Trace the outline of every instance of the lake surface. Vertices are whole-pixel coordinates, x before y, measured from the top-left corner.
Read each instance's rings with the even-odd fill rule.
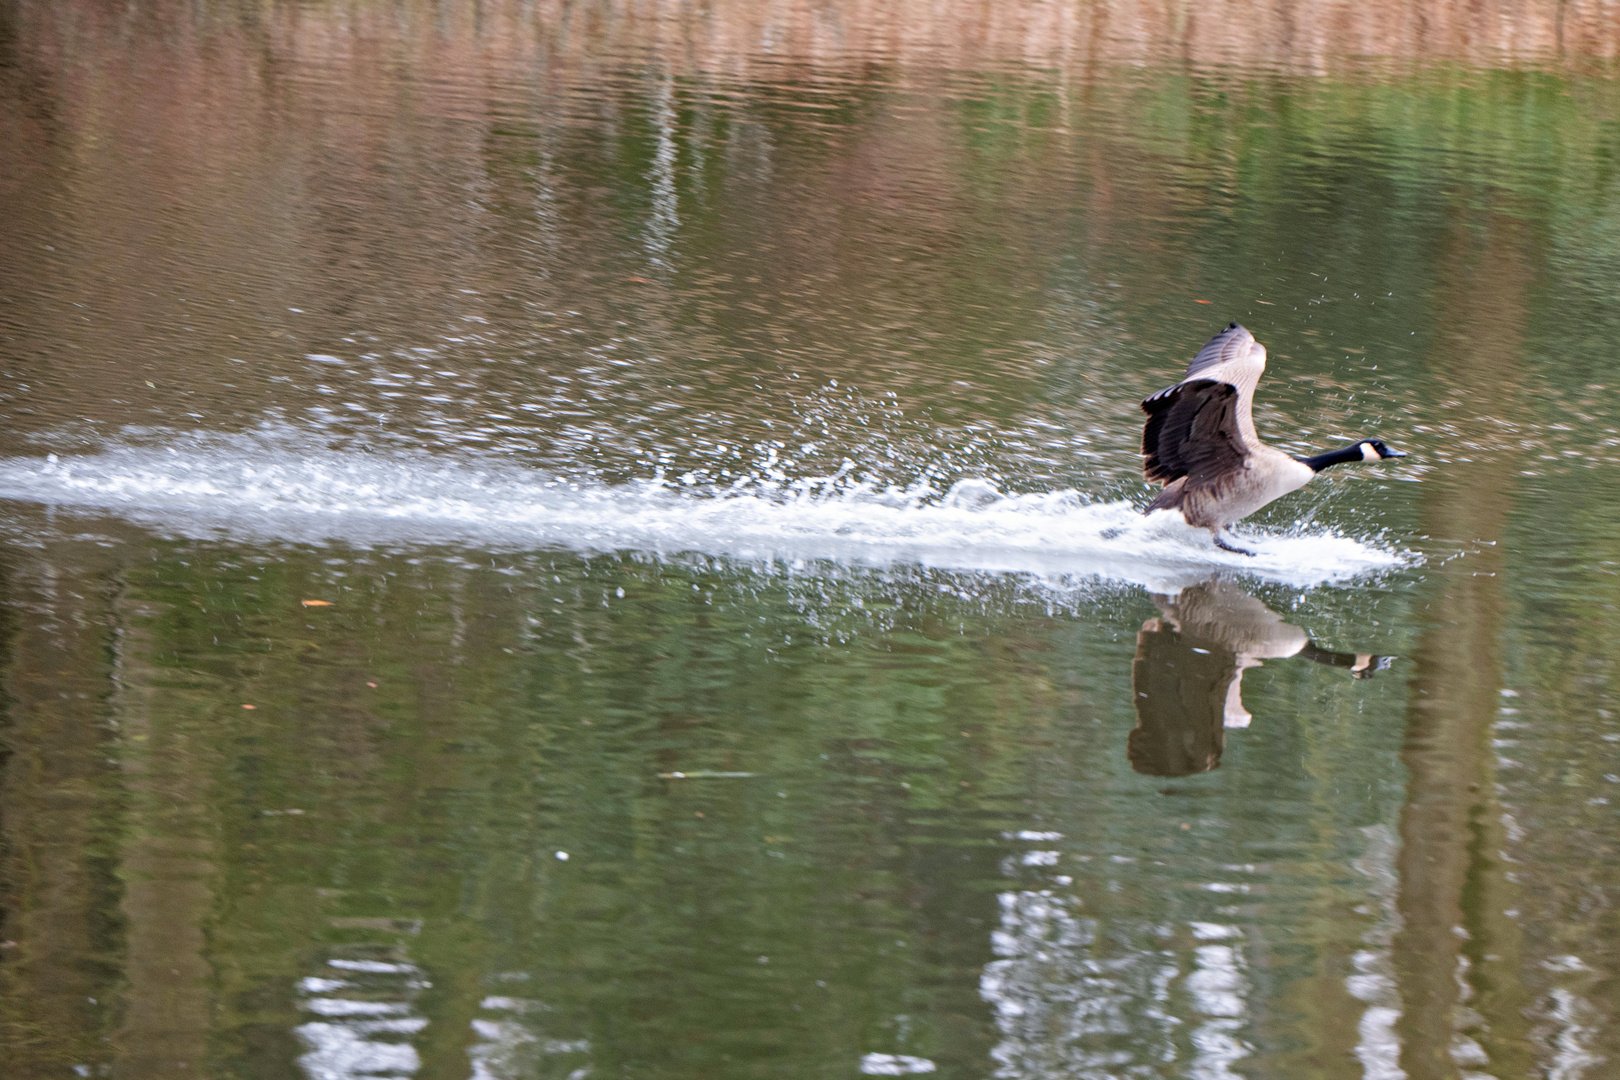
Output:
[[[17,1],[0,6],[0,1047],[7,1077],[590,1078],[1591,1078],[1620,1069],[1620,308],[1620,92],[1611,29],[1576,3],[1556,25],[1435,4],[1426,30],[1373,3],[1336,22],[1307,2],[1292,23],[1166,22],[1150,8],[934,5],[178,4]],[[1204,534],[1141,516],[1140,409],[1228,319],[1245,323],[1271,351],[1256,410],[1262,435],[1298,454],[1377,434],[1410,457],[1332,471],[1238,527],[1255,558],[1214,550]]]

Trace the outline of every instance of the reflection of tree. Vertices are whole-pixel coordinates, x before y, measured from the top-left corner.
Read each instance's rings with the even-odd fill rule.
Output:
[[[430,986],[421,969],[410,962],[406,950],[392,943],[369,943],[337,950],[314,974],[300,979],[301,1007],[311,1016],[294,1030],[306,1051],[297,1061],[308,1080],[355,1080],[382,1075],[403,1080],[419,1072],[421,1059],[409,1040],[429,1024],[413,1007],[423,988]]]
[[[979,990],[993,1008],[1002,1038],[991,1053],[998,1080],[1036,1080],[1056,1076],[1087,1080],[1156,1076],[1173,1062],[1186,1062],[1186,1075],[1214,1080],[1235,1080],[1234,1064],[1252,1055],[1253,1045],[1245,1038],[1251,1010],[1243,930],[1235,926],[1198,920],[1178,929],[1136,920],[1101,921],[1080,914],[1074,898],[1045,889],[1002,893],[999,922],[993,940],[997,958],[985,966]],[[1177,937],[1185,947],[1166,948]]]
[[[105,552],[90,547],[88,552],[57,552],[51,559],[6,559],[0,566],[5,616],[0,622],[0,661],[3,665],[3,753],[0,757],[0,943],[0,1045],[6,1073],[18,1076],[68,1075],[72,1065],[102,1066],[112,1057],[108,1039],[116,1022],[121,971],[117,863],[107,853],[116,822],[108,809],[118,801],[116,764],[108,759],[116,744],[108,706],[109,653],[116,635],[105,619],[107,600],[118,586]]]
[[[343,1075],[382,1065],[426,1075],[571,1076],[590,1064],[668,1074],[786,1046],[797,1059],[857,1063],[865,1051],[981,1060],[991,1041],[973,979],[986,957],[994,893],[955,887],[997,873],[982,816],[1017,783],[1025,736],[1052,705],[1036,655],[1044,614],[971,628],[980,616],[919,582],[915,616],[863,607],[863,586],[793,576],[732,579],[697,568],[531,557],[519,576],[440,561],[354,556],[369,571],[328,578],[330,551],[243,561],[235,549],[159,546],[128,568],[118,599],[59,612],[92,647],[116,620],[122,694],[112,699],[124,766],[88,808],[51,800],[40,826],[57,830],[53,875],[78,876],[98,844],[75,827],[75,814],[107,817],[118,836],[111,859],[132,881],[121,904],[129,940],[112,945],[68,924],[118,911],[117,896],[19,890],[8,923],[28,957],[53,919],[57,967],[7,963],[0,994],[14,1022],[92,956],[128,987],[127,1025],[111,1045],[66,1009],[56,1047],[92,1044],[78,1059],[153,1074],[222,1059],[303,1064],[309,1075]],[[96,720],[56,721],[49,732],[13,725],[13,766],[34,759],[50,738],[106,731]],[[39,656],[12,654],[7,687],[32,712],[56,700],[59,682],[24,677]],[[118,991],[74,978],[62,988],[72,1001],[99,997],[116,1016]],[[27,804],[30,786],[7,777],[8,807]],[[96,671],[93,661],[60,654],[42,662]],[[107,708],[105,669],[84,706]],[[978,673],[946,693],[937,673]],[[334,596],[333,609],[302,609],[309,595]],[[90,747],[80,764],[101,768],[107,751]],[[658,780],[683,768],[698,780]]]
[[[1404,759],[1409,775],[1398,862],[1400,930],[1392,944],[1403,1014],[1400,1024],[1401,1065],[1414,1080],[1457,1076],[1471,1070],[1499,1075],[1530,1075],[1522,981],[1510,973],[1520,962],[1520,934],[1510,915],[1516,892],[1498,855],[1506,845],[1490,738],[1500,702],[1504,552],[1500,543],[1513,499],[1520,455],[1506,450],[1484,450],[1465,466],[1444,470],[1423,504],[1424,532],[1478,547],[1476,552],[1441,569],[1426,609],[1429,628],[1415,647]],[[1493,205],[1505,195],[1485,192],[1480,210],[1457,206],[1442,251],[1443,281],[1436,298],[1437,343],[1429,368],[1446,408],[1512,415],[1519,407],[1531,238],[1517,214]]]
[[[125,978],[123,1023],[116,1038],[120,1075],[161,1080],[189,1071],[210,1058],[209,1038],[214,1020],[214,970],[208,954],[207,937],[218,888],[217,799],[213,788],[220,759],[213,741],[193,737],[197,725],[219,710],[209,694],[163,693],[183,688],[194,679],[152,661],[164,640],[162,616],[131,593],[126,578],[115,600],[117,691],[112,702],[118,727],[125,796],[117,856],[125,890],[120,909],[126,926],[120,967]]]

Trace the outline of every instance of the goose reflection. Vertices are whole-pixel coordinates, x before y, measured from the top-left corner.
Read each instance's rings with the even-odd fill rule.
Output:
[[[1393,658],[1363,653],[1336,653],[1316,646],[1302,629],[1289,623],[1258,600],[1230,583],[1214,580],[1184,589],[1175,596],[1152,595],[1162,614],[1146,621],[1138,635],[1132,682],[1138,723],[1128,738],[1128,757],[1135,771],[1152,776],[1179,777],[1218,768],[1228,728],[1247,728],[1252,718],[1240,699],[1243,671],[1268,659],[1300,656],[1316,662],[1348,669],[1352,677],[1365,678],[1387,668]]]

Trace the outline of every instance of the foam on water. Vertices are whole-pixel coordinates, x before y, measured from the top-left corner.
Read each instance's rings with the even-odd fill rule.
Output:
[[[1221,551],[1173,514],[1144,517],[1129,502],[1092,502],[1076,491],[1003,495],[986,481],[962,481],[943,494],[929,489],[877,491],[827,478],[785,483],[750,480],[731,490],[696,492],[658,479],[617,485],[572,483],[500,460],[332,449],[282,437],[173,434],[163,446],[116,442],[91,455],[0,459],[0,498],[105,512],[180,536],[308,543],[393,544],[471,544],[483,549],[522,550],[551,546],[587,551],[634,550],[663,555],[696,552],[742,561],[827,560],[861,566],[911,564],[956,571],[1026,574],[1049,580],[1129,582],[1168,592],[1222,570],[1300,587],[1336,581],[1401,565],[1405,556],[1331,533],[1243,534],[1256,557]]]

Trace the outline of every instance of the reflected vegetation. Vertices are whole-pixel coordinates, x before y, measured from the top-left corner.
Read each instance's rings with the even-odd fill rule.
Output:
[[[1620,1061],[1620,511],[1613,359],[1620,328],[1617,24],[1599,4],[1134,4],[95,3],[0,0],[0,1056],[9,1077],[298,1078],[1207,1077],[1602,1078]],[[1315,484],[1243,526],[1261,555],[1231,560],[1143,523],[1138,401],[1183,370],[1187,344],[1236,319],[1272,349],[1260,424],[1291,454],[1376,429],[1413,457]]]
[[[1248,728],[1253,718],[1242,702],[1242,673],[1267,659],[1296,657],[1349,670],[1351,676],[1364,679],[1389,668],[1393,657],[1325,650],[1311,641],[1303,629],[1286,622],[1262,602],[1232,584],[1218,579],[1182,590],[1174,596],[1155,595],[1151,598],[1162,614],[1146,621],[1139,632],[1131,679],[1138,722],[1127,743],[1132,768],[1147,775],[1173,778],[1218,769],[1228,729]]]
[[[1229,769],[1233,786],[1163,796],[1125,768],[1131,640],[1118,634],[1145,599],[1103,590],[1064,610],[1026,587],[928,572],[748,569],[723,561],[536,555],[473,559],[455,551],[362,552],[154,541],[107,521],[98,536],[11,558],[13,591],[50,636],[12,641],[7,682],[25,716],[60,700],[55,679],[29,693],[22,676],[54,661],[45,641],[106,650],[122,696],[85,699],[82,725],[102,741],[58,756],[93,812],[84,848],[109,853],[108,967],[83,969],[97,941],[86,928],[49,943],[79,959],[83,982],[51,1002],[32,913],[96,913],[97,890],[7,863],[16,950],[8,959],[8,1018],[31,1022],[38,1070],[78,1048],[77,1063],[160,1076],[201,1052],[220,1071],[256,1075],[295,1064],[305,1075],[567,1076],[576,1071],[740,1072],[924,1061],[963,1074],[996,1060],[1009,1075],[1038,1075],[1049,1062],[1210,1062],[1252,1057],[1275,995],[1340,957],[1370,920],[1353,912],[1362,892],[1336,875],[1364,846],[1362,829],[1396,812],[1400,688],[1376,697],[1316,664],[1277,668],[1290,682],[1250,691],[1275,716],[1303,694],[1319,714]],[[11,851],[51,852],[72,815],[45,776],[9,771]],[[1325,755],[1371,799],[1318,808],[1301,756]],[[1248,937],[1287,926],[1294,959],[1268,959]],[[59,580],[108,582],[100,597],[54,591]],[[116,1003],[138,992],[143,1027],[135,1029]],[[1340,914],[1313,930],[1300,920],[1316,904]],[[114,1004],[65,1012],[70,993]]]

